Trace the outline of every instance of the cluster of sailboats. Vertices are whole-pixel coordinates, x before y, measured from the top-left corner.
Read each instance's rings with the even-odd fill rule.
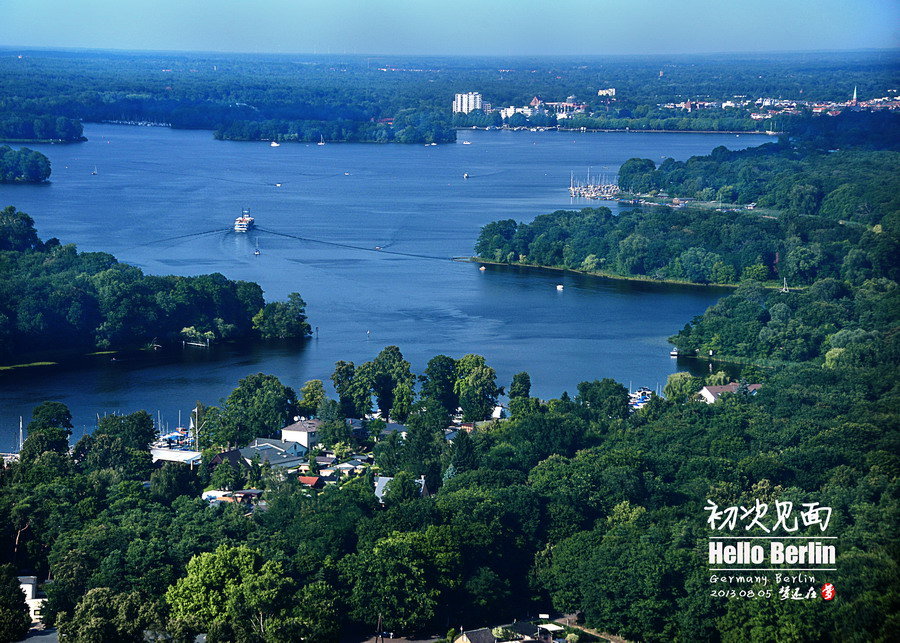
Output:
[[[617,196],[620,190],[615,178],[609,180],[604,174],[600,177],[592,176],[589,169],[585,182],[581,182],[574,179],[574,172],[571,174],[569,190],[570,196],[574,198],[603,199],[609,200],[613,199]]]

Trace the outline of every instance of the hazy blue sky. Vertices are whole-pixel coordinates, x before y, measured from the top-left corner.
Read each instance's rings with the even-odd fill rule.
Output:
[[[355,0],[0,0],[0,45],[261,52],[375,53],[402,54],[617,54],[884,48],[900,46],[900,0]]]

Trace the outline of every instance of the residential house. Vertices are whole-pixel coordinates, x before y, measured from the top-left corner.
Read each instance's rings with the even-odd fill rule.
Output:
[[[497,639],[494,636],[489,628],[481,628],[481,629],[466,631],[454,639],[454,643],[496,643]]]
[[[393,422],[387,422],[385,428],[382,430],[378,439],[382,439],[386,437],[392,433],[398,432],[400,434],[401,438],[406,439],[407,429],[405,425]]]
[[[236,449],[232,449],[230,450],[221,452],[217,454],[210,460],[209,465],[210,469],[213,469],[223,462],[227,461],[232,467],[239,471],[242,471],[248,468],[248,464],[242,456],[240,450]]]
[[[26,603],[28,607],[32,624],[38,624],[41,620],[42,608],[47,599],[43,597],[38,597],[38,581],[36,576],[18,576],[19,585],[21,590],[25,595]]]
[[[716,402],[723,393],[736,393],[740,386],[736,381],[726,385],[712,386],[704,386],[698,393],[699,397],[708,404],[712,404]],[[747,388],[751,395],[756,393],[762,386],[761,384],[750,384]]]
[[[324,487],[325,483],[324,479],[320,476],[302,476],[298,476],[299,483],[305,487],[316,489],[320,489]]]
[[[261,464],[268,463],[273,467],[290,468],[300,466],[305,460],[308,448],[298,442],[261,438],[255,438],[251,444],[244,448],[239,450],[242,458],[248,465],[255,460]]]
[[[201,462],[201,452],[192,450],[160,447],[151,447],[150,452],[153,463],[164,462],[179,462],[191,467],[198,466]]]
[[[381,476],[376,476],[374,484],[375,486],[374,492],[380,504],[384,504],[383,497],[388,483],[393,480],[393,477]],[[415,481],[420,486],[420,495],[424,497],[430,494],[427,488],[424,475]]]
[[[358,474],[364,472],[367,467],[366,464],[357,460],[350,460],[348,461],[334,466],[334,469],[342,475]]]
[[[313,448],[318,442],[318,432],[322,423],[319,419],[301,419],[283,428],[281,432],[281,439],[284,441],[292,441],[297,442],[304,446],[307,450]]]

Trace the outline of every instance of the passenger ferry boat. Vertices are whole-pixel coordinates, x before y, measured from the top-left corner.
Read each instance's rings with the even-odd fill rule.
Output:
[[[254,227],[254,218],[250,216],[250,210],[246,207],[242,212],[241,216],[235,219],[234,226],[234,231],[239,232],[245,232]]]

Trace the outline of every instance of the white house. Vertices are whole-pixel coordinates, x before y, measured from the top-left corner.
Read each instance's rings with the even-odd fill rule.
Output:
[[[705,386],[699,391],[698,395],[708,404],[712,404],[716,402],[723,393],[736,393],[740,385],[736,381],[729,384],[717,386]],[[754,394],[761,388],[762,384],[751,384],[747,386],[749,394]]]
[[[317,419],[301,419],[283,428],[281,432],[281,437],[283,441],[290,441],[299,443],[308,449],[313,448],[318,442],[318,432],[322,422]]]

